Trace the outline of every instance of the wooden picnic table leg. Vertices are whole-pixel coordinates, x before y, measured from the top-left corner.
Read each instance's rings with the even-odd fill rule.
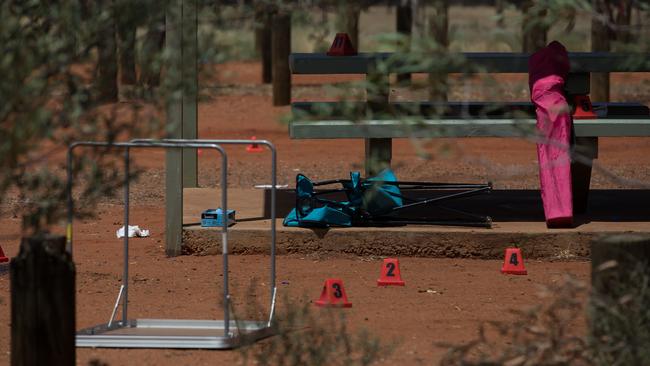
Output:
[[[573,204],[574,214],[584,214],[587,210],[589,189],[593,159],[597,158],[598,148],[598,137],[575,137],[571,167],[572,184]],[[590,73],[583,72],[581,73],[569,73],[565,81],[565,92],[570,103],[579,95],[589,95],[590,91]]]
[[[411,43],[410,39],[412,32],[413,18],[412,5],[410,0],[407,1],[402,1],[398,3],[396,11],[396,32],[404,36],[406,40],[404,47],[403,52],[410,52]],[[397,74],[397,83],[403,85],[408,85],[411,81],[411,74]]]
[[[392,138],[367,138],[365,141],[365,172],[367,177],[375,175],[385,168],[390,167],[392,155]],[[368,73],[366,79],[368,83],[366,89],[368,108],[373,115],[387,113],[389,106],[389,96],[390,90],[389,75],[375,72],[372,67]]]
[[[291,52],[291,12],[281,11],[273,14],[272,29],[272,70],[273,92],[273,106],[280,106],[289,105],[291,102],[291,73],[288,62],[289,56]]]
[[[574,149],[574,158],[571,164],[572,185],[573,197],[573,206],[575,214],[581,214],[587,212],[589,190],[593,160],[598,157],[598,137],[576,137]]]
[[[392,138],[371,138],[369,139],[365,139],[365,168],[366,176],[369,177],[375,175],[390,166],[392,155]]]

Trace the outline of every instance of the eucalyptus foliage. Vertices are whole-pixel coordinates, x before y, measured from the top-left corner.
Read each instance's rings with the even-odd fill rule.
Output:
[[[101,97],[101,87],[112,87],[113,81],[107,78],[109,86],[98,84],[100,66],[116,69],[117,65],[100,65],[98,57],[111,43],[115,45],[116,27],[137,27],[141,36],[137,39],[139,58],[138,69],[158,74],[164,60],[159,41],[156,48],[146,41],[153,31],[163,30],[167,1],[152,1],[104,0],[100,1],[78,0],[47,1],[37,0],[11,0],[0,3],[0,73],[3,77],[0,81],[0,198],[19,197],[14,203],[23,218],[23,232],[33,232],[45,229],[59,219],[65,207],[65,155],[68,144],[78,140],[98,140],[111,141],[138,136],[158,135],[160,128],[155,112],[162,100],[149,79],[135,89],[148,89],[149,93],[137,93],[138,99],[124,100],[120,103],[105,103]],[[86,204],[90,204],[113,191],[119,184],[119,166],[103,151],[85,151],[76,157],[74,165],[75,184],[83,187],[79,199]],[[178,87],[178,83],[165,85],[168,93]],[[116,59],[106,58],[103,62],[116,62]]]

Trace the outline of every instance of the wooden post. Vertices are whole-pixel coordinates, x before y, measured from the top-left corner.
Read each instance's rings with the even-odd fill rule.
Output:
[[[289,57],[291,50],[291,14],[281,11],[273,16],[272,45],[272,51],[273,69],[272,73],[273,85],[273,106],[279,106],[289,105],[291,102],[291,73],[289,67]]]
[[[433,10],[429,17],[430,27],[430,35],[437,42],[439,49],[437,52],[445,52],[449,45],[448,34],[448,0],[436,0],[433,4]],[[437,105],[447,101],[447,84],[448,74],[443,70],[442,72],[431,72],[429,75],[429,98],[432,103],[437,103]],[[438,112],[442,112],[440,109]]]
[[[587,213],[590,184],[593,162],[598,156],[598,137],[576,137],[573,152],[574,157],[571,162],[572,194],[573,212],[577,214]]]
[[[271,27],[272,17],[272,8],[261,2],[257,2],[255,10],[255,37],[256,51],[261,60],[262,74],[262,81],[264,84],[268,84],[272,82],[272,31]]]
[[[181,149],[167,149],[166,153],[165,180],[165,205],[166,209],[165,232],[166,255],[171,256],[181,255],[182,237],[183,181],[182,169],[183,165]],[[166,16],[166,48],[172,50],[180,50],[182,46],[181,38],[182,0],[171,0],[168,5]],[[182,98],[176,93],[169,93],[166,103],[167,125],[167,138],[182,138]],[[181,74],[182,62],[180,52],[173,52],[167,61],[165,77],[167,78],[166,83],[174,89],[181,83],[182,73]]]
[[[117,102],[118,98],[118,62],[117,55],[116,34],[115,19],[112,10],[112,1],[105,0],[100,3],[102,8],[110,10],[110,15],[106,21],[98,34],[99,38],[98,42],[97,83],[97,101],[102,102]]]
[[[197,139],[198,135],[198,46],[198,0],[182,0],[182,37],[181,41],[182,59],[182,89],[183,93],[182,102],[182,139]],[[189,188],[198,187],[198,166],[197,149],[182,149],[182,156],[183,162],[182,166],[183,186]]]
[[[75,365],[75,268],[70,255],[65,250],[65,236],[42,235],[28,238],[23,238],[18,256],[12,259],[10,264],[11,308],[11,366],[62,365]]]
[[[389,75],[380,73],[376,69],[375,65],[370,65],[366,77],[367,83],[366,90],[366,94],[368,109],[373,115],[385,113],[389,112],[389,104],[390,84]],[[375,175],[385,168],[390,167],[392,156],[392,138],[367,138],[365,141],[365,172],[367,177]]]
[[[398,3],[396,13],[396,29],[397,33],[404,35],[407,39],[404,47],[403,52],[410,52],[410,47],[413,21],[411,0],[403,0]],[[406,83],[410,82],[411,78],[411,74],[397,74],[397,83]]]
[[[606,1],[604,0],[594,0],[593,3],[594,10],[598,16],[593,16],[591,22],[591,50],[595,52],[610,52],[610,41],[612,37],[612,31],[603,17],[609,18]],[[591,73],[591,86],[590,97],[593,102],[608,102],[610,98],[609,93],[610,86],[609,73]]]
[[[197,14],[197,0],[170,0],[166,21],[166,35],[167,49],[171,50],[168,60],[166,75],[168,79],[167,86],[173,92],[168,94],[167,109],[168,138],[197,139],[197,126],[198,77],[197,54],[198,43],[197,32],[198,19]],[[168,152],[168,156],[180,155],[182,159],[181,171],[183,187],[197,187],[197,154],[196,149],[184,149],[180,151]],[[168,163],[168,171],[175,169]]]
[[[571,163],[572,188],[573,204],[574,213],[579,214],[586,213],[588,208],[588,200],[593,161],[598,155],[598,137],[576,137],[573,149],[574,158]],[[610,29],[602,19],[594,16],[592,19],[592,28],[591,32],[592,46],[592,51],[609,51],[611,34]],[[586,90],[590,95],[592,101],[604,102],[609,101],[609,73],[591,73],[590,78],[589,86]],[[595,0],[593,4],[597,13],[605,17],[608,13],[606,9],[607,4],[602,0]]]
[[[593,160],[598,157],[598,137],[594,136],[583,136],[574,138],[571,155],[572,156],[571,165],[572,192],[573,202],[573,212],[576,214],[581,214],[586,212],[588,207],[588,201]],[[573,103],[574,98],[578,95],[585,95],[589,94],[590,88],[590,77],[589,73],[569,73],[565,80],[564,91],[569,103]]]
[[[365,140],[365,167],[366,177],[370,177],[376,175],[384,169],[390,167],[392,156],[392,138],[369,138]]]

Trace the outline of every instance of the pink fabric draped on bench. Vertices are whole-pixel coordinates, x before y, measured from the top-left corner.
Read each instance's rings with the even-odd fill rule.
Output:
[[[563,92],[564,81],[569,71],[569,61],[567,51],[564,46],[557,41],[553,41],[547,46],[532,55],[529,60],[529,84],[531,92],[531,100],[536,105],[537,128],[542,137],[542,141],[537,144],[541,193],[547,227],[571,227],[573,223],[573,210],[570,147],[572,135],[572,119],[569,106]]]

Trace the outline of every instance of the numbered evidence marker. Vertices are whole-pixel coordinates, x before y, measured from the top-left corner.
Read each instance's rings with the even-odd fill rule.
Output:
[[[351,307],[352,303],[349,302],[341,279],[327,279],[324,285],[319,299],[315,301],[315,305],[323,307]]]
[[[504,274],[527,275],[527,271],[524,266],[522,254],[520,248],[506,248],[504,262],[501,271]]]
[[[395,258],[385,258],[382,265],[380,278],[376,281],[378,286],[404,286],[405,282],[401,278],[401,276],[399,264],[399,260]]]

